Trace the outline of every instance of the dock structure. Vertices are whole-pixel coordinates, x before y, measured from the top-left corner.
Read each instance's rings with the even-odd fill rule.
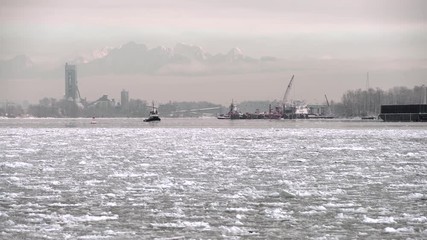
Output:
[[[409,104],[405,105],[381,105],[381,112],[379,118],[387,122],[427,122],[427,104]]]

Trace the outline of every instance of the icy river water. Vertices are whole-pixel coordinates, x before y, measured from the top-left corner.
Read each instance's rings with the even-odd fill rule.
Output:
[[[189,119],[165,119],[155,124],[143,123],[141,119],[98,119],[96,124],[90,124],[90,119],[0,119],[0,239],[427,239],[427,123],[393,123],[331,120],[327,121],[245,120]]]

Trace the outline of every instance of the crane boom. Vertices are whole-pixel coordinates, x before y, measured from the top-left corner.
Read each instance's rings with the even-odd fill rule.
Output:
[[[282,101],[282,106],[285,106],[286,102],[290,92],[290,88],[291,89],[294,77],[294,75],[292,75],[292,77],[288,85]]]
[[[174,112],[193,112],[202,111],[206,111],[219,109],[222,107],[210,107],[208,108],[193,109],[183,110],[179,110]]]
[[[326,93],[325,96],[326,102],[328,107],[330,107],[330,106]]]

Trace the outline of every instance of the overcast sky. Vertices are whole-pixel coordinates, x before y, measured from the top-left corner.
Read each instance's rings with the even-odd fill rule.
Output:
[[[160,46],[172,47],[181,42],[199,46],[211,54],[226,53],[234,47],[240,48],[246,56],[257,58],[271,56],[283,60],[284,66],[275,71],[254,74],[246,73],[221,76],[208,75],[185,78],[181,76],[149,76],[145,75],[107,76],[84,76],[79,79],[80,93],[95,100],[102,92],[117,99],[122,88],[129,89],[131,97],[159,101],[206,100],[219,103],[229,102],[233,98],[239,100],[273,100],[282,98],[288,79],[295,73],[295,84],[294,97],[313,102],[321,102],[325,93],[338,102],[346,89],[366,88],[366,73],[370,72],[370,86],[387,89],[394,86],[407,86],[411,88],[415,85],[427,84],[427,0],[327,0],[323,1],[257,0],[101,0],[92,1],[80,0],[69,1],[47,0],[30,1],[22,0],[0,0],[0,60],[7,60],[19,55],[27,55],[35,65],[53,69],[80,56],[87,56],[104,47],[117,48],[131,41],[153,48]],[[63,93],[63,79],[43,79],[38,75],[17,79],[0,79],[0,101],[7,99],[18,101],[26,99],[34,102],[44,96],[60,98]],[[161,90],[167,85],[179,88],[173,92]],[[229,95],[219,94],[222,89],[233,87],[236,91],[224,90]],[[105,90],[99,87],[99,83],[105,83]]]

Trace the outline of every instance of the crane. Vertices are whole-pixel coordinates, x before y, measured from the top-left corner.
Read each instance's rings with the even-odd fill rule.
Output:
[[[288,85],[282,101],[282,102],[283,112],[285,107],[285,106],[288,96],[289,96],[293,81],[294,77],[294,75],[292,75],[292,77]]]
[[[325,93],[325,97],[327,105],[327,115],[331,115],[332,113],[332,112],[329,101],[328,100],[327,96]]]
[[[330,107],[330,106],[326,93],[325,96],[326,102],[328,107]]]

